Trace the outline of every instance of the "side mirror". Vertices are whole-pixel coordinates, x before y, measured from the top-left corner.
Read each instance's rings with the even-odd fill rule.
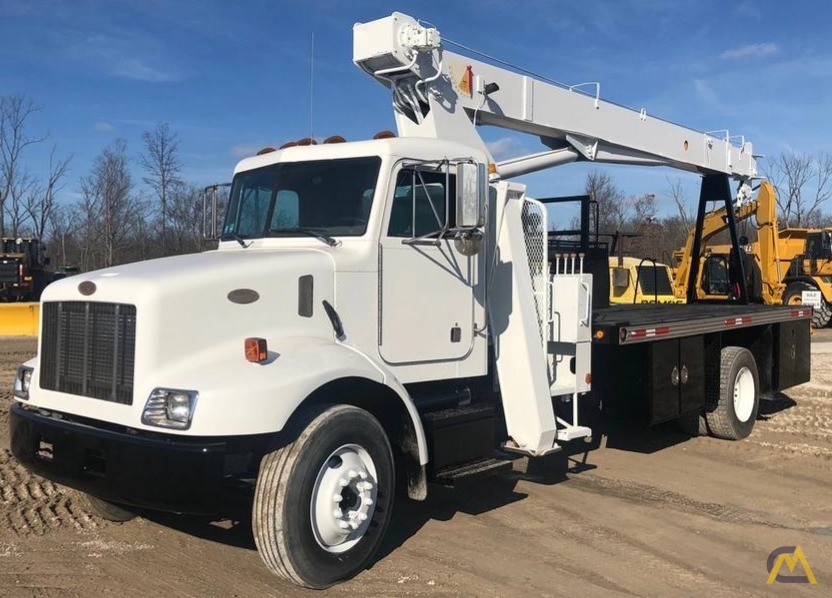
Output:
[[[217,237],[217,186],[208,186],[203,191],[203,236],[207,241],[214,241]]]
[[[456,180],[456,227],[461,228],[477,228],[483,226],[485,221],[485,205],[487,189],[487,177],[485,165],[474,163],[461,163],[457,165]]]

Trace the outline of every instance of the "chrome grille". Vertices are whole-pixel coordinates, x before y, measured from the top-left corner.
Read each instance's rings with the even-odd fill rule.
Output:
[[[40,386],[45,389],[110,401],[128,405],[132,404],[135,353],[136,309],[134,305],[74,301],[64,302],[49,302],[42,305],[43,317],[40,368]]]

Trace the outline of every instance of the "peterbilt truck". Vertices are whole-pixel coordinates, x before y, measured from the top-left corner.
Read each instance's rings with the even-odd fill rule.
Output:
[[[672,167],[700,174],[703,198],[733,201],[732,182],[742,188],[758,175],[750,142],[740,145],[607,102],[600,97],[450,52],[436,29],[399,13],[354,28],[353,62],[390,91],[399,135],[364,141],[296,144],[242,160],[236,168],[217,250],[88,272],[50,285],[43,294],[38,354],[18,369],[10,418],[12,454],[32,471],[84,493],[94,514],[126,521],[139,509],[216,514],[242,493],[251,512],[253,537],[265,565],[281,579],[319,589],[356,575],[371,562],[388,528],[396,492],[424,500],[431,482],[447,483],[512,466],[512,454],[537,459],[599,433],[583,415],[596,409],[646,425],[675,420],[714,436],[738,441],[752,432],[761,394],[807,380],[810,308],[750,305],[741,295],[731,304],[609,306],[608,254],[584,238],[569,250],[550,240],[548,203],[533,200],[515,176],[580,161]],[[477,128],[488,124],[540,137],[541,152],[496,162]]]

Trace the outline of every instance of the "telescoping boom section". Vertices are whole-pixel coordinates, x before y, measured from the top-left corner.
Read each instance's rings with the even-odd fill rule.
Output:
[[[394,12],[390,17],[354,26],[354,62],[375,79],[392,89],[396,121],[401,136],[455,140],[489,151],[476,131],[476,125],[489,125],[539,136],[547,150],[496,164],[497,173],[504,178],[580,160],[624,164],[661,165],[704,174],[720,173],[744,181],[758,175],[751,143],[730,136],[728,132],[704,133],[654,117],[644,109],[634,110],[600,99],[600,84],[561,85],[447,51],[438,29],[424,26],[410,16]]]

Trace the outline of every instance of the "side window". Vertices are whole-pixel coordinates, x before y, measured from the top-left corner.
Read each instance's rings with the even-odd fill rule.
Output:
[[[705,261],[702,282],[702,287],[705,293],[711,295],[729,295],[731,291],[727,261],[721,256],[712,255],[707,257]]]
[[[433,235],[438,236],[444,229],[452,227],[454,223],[453,218],[455,192],[455,175],[447,176],[444,171],[435,171],[404,169],[398,173],[388,229],[389,237],[412,238]],[[446,204],[446,197],[450,199]]]

